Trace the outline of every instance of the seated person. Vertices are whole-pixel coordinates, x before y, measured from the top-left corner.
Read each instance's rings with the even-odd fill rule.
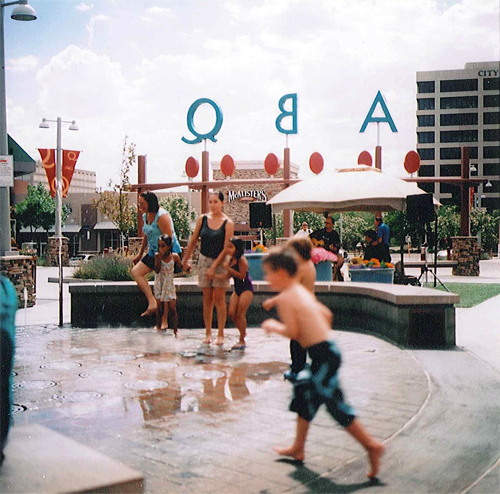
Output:
[[[364,260],[369,260],[375,258],[382,262],[391,262],[390,252],[388,246],[379,242],[379,238],[377,234],[374,230],[365,230],[364,235],[366,244],[364,248]]]
[[[339,253],[340,243],[340,238],[338,233],[333,229],[334,223],[334,219],[329,216],[325,218],[325,227],[314,231],[309,235],[314,246],[315,247],[321,247],[328,251],[332,252],[337,255],[337,261],[334,265],[333,277],[333,281],[343,281],[343,277],[341,273],[341,269],[344,263],[344,257]]]

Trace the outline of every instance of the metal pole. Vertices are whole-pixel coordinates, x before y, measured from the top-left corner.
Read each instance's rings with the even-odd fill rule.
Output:
[[[62,123],[61,118],[58,116],[57,121],[56,170],[56,217],[55,234],[57,238],[58,246],[59,283],[59,327],[63,327],[63,273],[62,250],[62,168],[62,139],[61,135],[62,131],[61,127]]]
[[[5,74],[4,28],[4,21],[3,6],[0,5],[0,97],[0,155],[7,156],[8,152],[6,110],[6,97]],[[11,255],[11,240],[10,217],[10,192],[9,187],[0,187],[0,255]]]

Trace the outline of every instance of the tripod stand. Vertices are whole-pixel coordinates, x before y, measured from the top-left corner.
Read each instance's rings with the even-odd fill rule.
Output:
[[[448,292],[451,292],[446,285],[440,280],[436,274],[437,268],[437,217],[436,215],[435,222],[434,262],[434,270],[430,269],[428,265],[427,259],[428,249],[428,240],[430,229],[430,222],[426,223],[425,235],[425,239],[423,244],[424,250],[424,265],[421,269],[421,273],[418,279],[418,282],[421,286],[421,279],[425,276],[425,284],[429,283],[428,282],[428,272],[434,277],[434,287],[436,287],[436,282],[439,282],[442,287]]]

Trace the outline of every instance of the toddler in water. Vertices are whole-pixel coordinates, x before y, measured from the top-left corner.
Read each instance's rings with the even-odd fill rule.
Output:
[[[273,332],[297,341],[308,353],[311,359],[311,368],[300,372],[294,385],[294,397],[289,409],[298,414],[295,442],[288,448],[274,448],[277,453],[301,461],[305,460],[305,444],[310,424],[321,405],[325,404],[333,418],[367,450],[371,468],[367,476],[371,478],[378,476],[380,459],[386,447],[369,435],[355,415],[353,409],[344,401],[337,374],[341,360],[340,351],[331,339],[330,330],[333,315],[328,308],[317,301],[314,295],[297,281],[297,265],[294,252],[286,249],[270,253],[263,263],[264,273],[272,288],[280,292],[271,302],[277,307],[281,322],[274,319],[268,319],[261,325],[266,332]]]
[[[174,263],[182,268],[182,264],[179,255],[172,252],[173,241],[171,236],[163,235],[158,240],[158,251],[154,257],[154,268],[156,275],[154,285],[154,294],[158,305],[155,330],[166,330],[168,327],[168,317],[169,311],[172,313],[174,337],[178,338],[178,316],[176,306],[176,294],[174,284]]]

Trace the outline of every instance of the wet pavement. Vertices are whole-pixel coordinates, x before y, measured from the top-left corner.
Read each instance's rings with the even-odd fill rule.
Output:
[[[287,410],[292,387],[283,380],[283,373],[288,367],[288,342],[276,336],[267,336],[261,329],[251,329],[245,352],[229,350],[231,343],[236,342],[236,331],[229,328],[226,345],[222,348],[200,344],[203,336],[202,330],[185,330],[181,341],[176,341],[170,333],[158,333],[153,330],[59,328],[53,325],[19,328],[14,387],[16,425],[37,423],[53,429],[143,472],[146,476],[145,492],[282,492],[299,486],[315,472],[321,474],[363,455],[361,448],[323,411],[318,414],[309,437],[307,465],[311,471],[303,478],[295,478],[296,465],[278,462],[271,449],[274,444],[285,445],[293,439],[296,416]],[[386,440],[401,431],[421,409],[429,394],[428,378],[416,360],[407,352],[372,336],[335,331],[334,336],[345,356],[341,376],[348,399],[356,408],[362,421],[377,438]],[[390,384],[396,371],[404,392]],[[359,469],[359,482],[364,482],[366,466]]]
[[[388,446],[377,485],[366,482],[366,458],[360,446],[338,426],[324,410],[320,410],[311,427],[304,465],[279,459],[270,448],[291,443],[295,430],[295,415],[288,411],[292,388],[282,377],[289,363],[288,340],[266,335],[258,328],[249,328],[248,347],[244,352],[229,350],[237,340],[237,330],[229,327],[224,348],[202,345],[203,330],[180,330],[183,340],[177,342],[170,332],[160,334],[152,329],[107,328],[91,329],[60,328],[51,322],[57,321],[57,302],[53,301],[52,286],[38,292],[40,304],[31,309],[18,311],[17,350],[14,380],[15,425],[41,424],[144,473],[146,493],[343,493],[366,489],[373,493],[446,493],[500,493],[500,373],[494,357],[494,343],[499,336],[498,296],[474,308],[457,310],[457,343],[464,346],[446,350],[406,350],[368,334],[335,331],[331,332],[343,353],[341,380],[344,391],[368,430]],[[500,262],[488,263],[497,270]]]

